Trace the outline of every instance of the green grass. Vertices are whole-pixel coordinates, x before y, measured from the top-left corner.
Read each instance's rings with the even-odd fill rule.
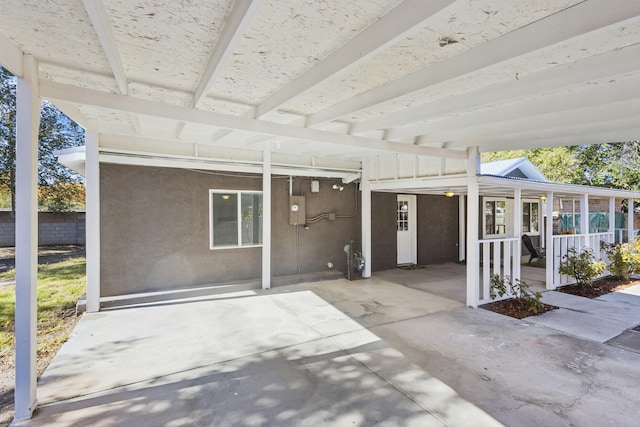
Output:
[[[59,263],[40,265],[38,269],[38,285],[37,289],[38,301],[38,353],[45,353],[55,352],[60,344],[65,341],[71,329],[75,323],[75,307],[78,300],[85,293],[85,268],[86,262],[84,258],[74,258]],[[15,285],[0,286],[0,353],[13,352],[15,300]],[[10,270],[0,274],[0,280],[14,280],[16,270]],[[74,321],[69,321],[71,317]]]
[[[5,209],[10,209],[11,207],[11,196],[9,192],[0,190],[0,208]]]

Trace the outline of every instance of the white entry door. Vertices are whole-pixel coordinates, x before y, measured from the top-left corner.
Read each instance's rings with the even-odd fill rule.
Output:
[[[402,264],[417,263],[417,254],[416,199],[416,195],[397,195],[397,264]]]

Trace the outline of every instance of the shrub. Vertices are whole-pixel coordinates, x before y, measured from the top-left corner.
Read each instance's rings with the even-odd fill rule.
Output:
[[[560,273],[574,278],[579,286],[592,286],[594,279],[603,273],[606,269],[606,265],[604,261],[596,259],[591,248],[584,248],[579,252],[574,248],[570,248],[562,258],[559,269]]]
[[[492,278],[491,283],[490,295],[493,300],[498,296],[502,297],[505,295],[510,294],[514,296],[515,300],[519,302],[521,308],[533,314],[536,314],[543,309],[544,305],[541,301],[542,295],[539,291],[533,292],[529,290],[529,285],[525,282],[518,279],[512,281],[509,276],[502,277],[498,275],[494,275]]]
[[[610,262],[608,266],[608,269],[613,276],[628,282],[632,274],[636,273],[640,273],[640,238],[638,238],[632,242],[623,244],[617,243],[613,243],[601,242],[601,248],[605,250]]]

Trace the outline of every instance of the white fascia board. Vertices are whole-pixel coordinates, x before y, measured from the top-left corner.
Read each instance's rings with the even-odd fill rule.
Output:
[[[530,160],[525,158],[517,167],[522,170],[522,171],[528,178],[533,179],[539,181],[543,181],[547,182],[549,180],[542,173]]]
[[[307,126],[312,126],[357,112],[379,104],[395,100],[426,89],[430,87],[522,56],[528,53],[553,46],[568,40],[596,31],[602,31],[611,25],[618,24],[640,14],[640,2],[631,2],[623,0],[592,0],[580,3],[491,40],[485,43],[386,84],[310,115],[307,120]]]
[[[137,156],[125,155],[114,153],[100,153],[100,162],[118,164],[142,166],[176,168],[192,170],[192,169],[240,173],[260,174],[263,170],[263,166],[261,162],[256,164],[237,162],[231,162],[224,160],[209,160],[194,158],[182,158],[150,156]],[[344,171],[321,168],[302,167],[283,165],[278,166],[274,165],[271,169],[271,175],[277,175],[307,177],[330,178],[344,178],[354,173],[351,171]]]
[[[421,178],[414,178],[378,181],[370,181],[370,187],[372,191],[399,190],[410,190],[432,188],[442,188],[465,187],[468,181],[466,175],[457,175],[453,176],[445,176]]]
[[[353,175],[353,172],[347,172],[336,170],[316,168],[318,169],[308,168],[273,166],[272,169],[272,175],[278,175],[300,177],[323,178],[328,178],[345,179]]]
[[[86,155],[84,146],[80,146],[61,150],[56,150],[53,154],[57,157],[57,161],[64,166],[73,170],[82,176],[86,175],[85,174],[85,163]]]
[[[550,182],[538,182],[519,179],[514,179],[490,176],[481,176],[477,177],[480,185],[491,185],[532,190],[536,190],[542,192],[566,193],[579,194],[587,194],[592,196],[607,197],[632,198],[640,198],[640,192],[618,189],[597,187],[572,184],[566,184]]]
[[[433,147],[423,147],[415,145],[335,133],[314,129],[298,127],[197,109],[176,105],[162,103],[136,98],[129,96],[109,93],[76,87],[42,80],[41,85],[41,96],[46,99],[59,100],[124,112],[145,115],[178,121],[208,125],[228,129],[259,133],[319,143],[335,144],[339,146],[352,146],[370,149],[375,151],[409,153],[427,156],[459,159],[466,158],[466,154],[460,150],[452,150]]]
[[[208,170],[230,172],[258,174],[262,172],[262,166],[258,165],[229,163],[225,163],[205,161],[201,159],[187,159],[163,157],[148,155],[150,156],[137,156],[125,155],[114,153],[101,153],[99,157],[101,163],[107,163],[127,165],[189,169]]]
[[[9,39],[0,33],[0,64],[15,76],[18,77],[23,77],[23,69],[24,63],[23,59],[24,53]]]
[[[156,155],[152,153],[105,149],[100,149],[99,162],[128,165],[190,169],[209,170],[242,173],[258,174],[262,172],[262,162],[258,161],[202,158],[187,156]],[[282,175],[341,179],[353,178],[354,174],[359,174],[359,170],[351,169],[307,166],[303,165],[281,164],[273,164],[272,175]],[[62,150],[55,152],[61,164],[70,168],[83,175],[85,170],[85,147],[74,147],[74,148]]]
[[[217,160],[242,163],[259,161],[262,157],[262,152],[251,148],[240,148],[229,146],[207,144],[200,141],[192,141],[178,140],[170,138],[162,140],[135,136],[116,134],[101,134],[101,152],[114,152],[135,155],[154,155],[170,157],[199,158],[205,160]],[[272,152],[272,164],[285,167],[328,169],[343,172],[359,172],[361,166],[360,162],[346,160],[327,157],[309,156],[290,153]],[[200,147],[200,155],[185,154],[184,149],[177,151],[167,151],[157,145],[162,142],[171,142],[175,148],[190,147],[189,153],[195,153],[195,145]],[[202,147],[213,148],[206,154],[202,154]],[[137,150],[126,149],[125,146],[136,146]]]

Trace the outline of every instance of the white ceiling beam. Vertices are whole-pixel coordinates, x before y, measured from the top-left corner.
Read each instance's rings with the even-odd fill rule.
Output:
[[[82,0],[101,45],[121,93],[125,94],[129,93],[127,78],[118,47],[112,28],[106,8],[101,0]]]
[[[256,107],[256,119],[276,109],[288,101],[303,94],[321,83],[334,76],[350,69],[426,26],[431,21],[457,0],[431,0],[427,2],[423,0],[405,0],[395,8],[355,36],[345,44],[287,86],[272,95]]]
[[[23,59],[24,53],[8,38],[1,34],[0,35],[0,64],[15,76],[18,77],[23,77]]]
[[[525,130],[519,129],[506,129],[504,133],[497,129],[489,132],[479,134],[453,135],[447,135],[454,140],[447,145],[449,146],[462,145],[466,146],[476,144],[481,145],[488,142],[510,145],[519,141],[526,141],[565,138],[573,137],[577,140],[584,136],[595,135],[601,135],[608,132],[610,138],[618,132],[625,132],[630,129],[636,129],[640,126],[636,117],[617,119],[614,113],[600,119],[595,118],[586,125],[582,123],[577,124],[568,117],[562,124],[560,119],[555,123],[547,125],[547,123],[538,127],[529,128]],[[638,139],[640,135],[636,135]]]
[[[94,121],[89,119],[76,105],[69,103],[59,101],[55,103],[56,108],[57,108],[74,121],[85,129],[91,131],[95,133],[99,133],[99,127],[98,123]]]
[[[335,144],[339,146],[354,146],[379,151],[403,152],[431,156],[450,158],[465,158],[465,153],[460,150],[451,150],[429,147],[422,147],[414,145],[334,133],[315,129],[303,128],[259,120],[200,110],[182,106],[166,104],[127,96],[97,91],[46,81],[41,81],[41,96],[46,99],[70,102],[117,111],[150,116],[189,123],[201,124],[233,130],[253,132],[317,143]]]
[[[508,103],[489,108],[482,109],[408,126],[390,129],[385,137],[390,140],[395,140],[412,137],[419,136],[421,142],[433,141],[438,133],[454,133],[473,128],[473,132],[479,132],[488,127],[504,127],[513,121],[524,124],[533,117],[552,113],[557,117],[567,111],[575,111],[584,112],[586,121],[587,115],[593,115],[593,111],[602,111],[601,106],[640,98],[640,72],[633,78],[628,78],[619,82],[605,83],[585,86],[579,90],[557,93],[532,99],[526,99],[519,102]],[[619,111],[624,114],[624,109]]]
[[[108,12],[102,0],[82,0],[102,47],[103,51],[111,68],[114,77],[121,93],[127,95],[130,93],[128,82],[122,59],[109,18]],[[140,126],[137,116],[129,114],[129,119],[136,132],[140,133]]]
[[[398,6],[355,36],[344,45],[333,52],[326,58],[292,82],[270,96],[258,105],[252,112],[245,114],[245,117],[259,118],[283,105],[290,100],[300,96],[329,79],[354,67],[427,25],[430,20],[435,18],[445,9],[458,0],[434,0],[427,2],[423,0],[406,0]],[[214,141],[223,138],[228,135],[231,131],[220,131],[214,137]]]
[[[561,65],[522,77],[518,80],[511,80],[452,96],[395,113],[391,113],[356,123],[351,126],[350,132],[354,134],[377,129],[385,129],[462,111],[474,109],[484,105],[509,102],[519,99],[528,98],[541,94],[605,78],[615,78],[623,74],[640,70],[640,44],[636,44],[567,64]]]
[[[481,152],[488,152],[512,150],[523,149],[544,148],[562,146],[566,146],[596,144],[600,144],[610,142],[616,142],[635,141],[640,139],[640,126],[635,128],[619,129],[576,136],[565,136],[527,140],[518,140],[509,145],[505,145],[505,142],[500,142],[491,137],[485,138],[479,138],[475,141]],[[466,142],[458,142],[450,144],[453,148],[457,145],[462,147],[466,146]]]
[[[631,2],[624,0],[591,0],[580,3],[484,43],[386,84],[310,115],[307,120],[307,127],[328,121],[386,102],[400,98],[436,85],[513,59],[534,51],[549,47],[573,38],[628,20],[629,16],[640,15],[640,2]]]
[[[257,13],[262,3],[262,0],[236,0],[208,62],[194,92],[193,106],[197,109],[206,97],[211,87],[220,74],[225,64],[247,28]]]

